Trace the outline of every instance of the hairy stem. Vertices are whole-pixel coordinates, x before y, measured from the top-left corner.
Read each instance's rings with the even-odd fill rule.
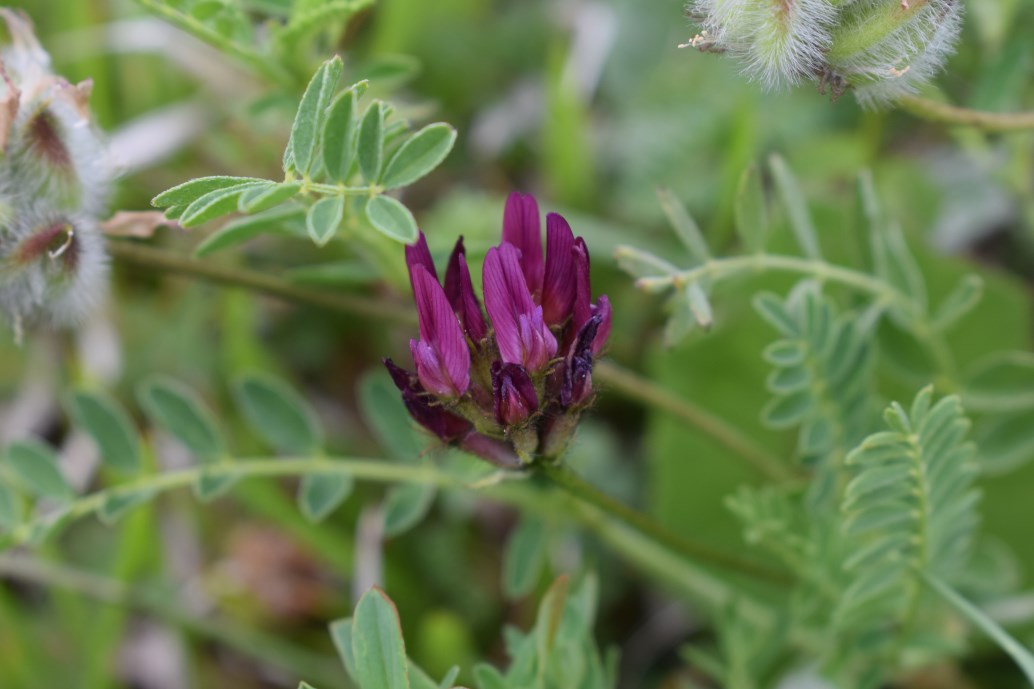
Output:
[[[190,259],[179,254],[130,241],[111,241],[108,249],[119,262],[210,281],[224,285],[241,287],[298,303],[307,304],[343,313],[415,326],[417,317],[414,311],[386,300],[301,288],[277,277],[254,271]],[[734,452],[768,478],[784,479],[793,475],[777,457],[754,445],[746,435],[723,420],[693,405],[641,375],[607,362],[599,362],[594,373],[596,380],[610,386],[618,393],[645,406],[656,408],[680,418]]]
[[[999,113],[967,109],[916,96],[904,96],[897,102],[902,108],[917,117],[930,121],[944,124],[974,127],[991,132],[1001,132],[1034,130],[1034,111],[1015,113]]]

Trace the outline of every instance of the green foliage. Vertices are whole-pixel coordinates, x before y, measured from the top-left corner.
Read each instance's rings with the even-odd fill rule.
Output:
[[[841,623],[863,628],[867,623],[908,625],[908,616],[914,615],[921,588],[921,575],[934,575],[951,581],[965,569],[975,540],[979,494],[972,486],[977,469],[973,463],[975,447],[963,441],[971,423],[964,417],[959,399],[953,395],[933,403],[933,390],[927,387],[917,395],[908,412],[895,402],[884,413],[888,430],[868,436],[846,459],[855,474],[845,488],[842,504],[845,534],[849,538],[851,554],[844,564],[853,581],[842,595],[837,615]]]
[[[377,239],[355,231],[365,226],[399,243],[412,243],[417,237],[417,225],[412,212],[396,199],[383,193],[418,182],[441,164],[455,145],[456,131],[445,123],[434,123],[412,133],[408,122],[396,117],[394,107],[375,99],[362,110],[360,101],[369,83],[363,80],[337,92],[344,65],[338,56],[323,63],[309,82],[297,109],[283,158],[284,181],[244,177],[211,177],[191,180],[156,196],[151,203],[188,229],[239,212],[246,216],[228,223],[199,246],[196,252],[201,256],[225,249],[265,233],[297,235],[293,222],[296,215],[304,216],[304,231],[319,248],[343,236],[376,247]],[[364,184],[354,184],[357,172]]]

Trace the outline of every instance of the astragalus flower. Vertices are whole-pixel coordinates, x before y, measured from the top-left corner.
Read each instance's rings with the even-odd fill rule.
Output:
[[[592,368],[610,333],[611,309],[606,295],[593,302],[591,296],[589,255],[584,240],[575,237],[567,221],[557,214],[547,214],[546,250],[543,254],[539,208],[533,196],[513,193],[507,201],[503,225],[503,242],[487,251],[482,270],[484,312],[470,276],[462,237],[455,243],[442,286],[423,235],[405,252],[418,314],[420,337],[409,343],[416,373],[406,371],[387,358],[385,363],[413,419],[444,442],[454,444],[497,465],[515,468],[540,459],[557,461],[573,435],[579,415],[593,401]]]

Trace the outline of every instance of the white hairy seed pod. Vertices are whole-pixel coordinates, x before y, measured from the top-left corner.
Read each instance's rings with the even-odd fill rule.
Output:
[[[6,25],[10,44],[0,47],[0,311],[20,330],[22,324],[38,323],[53,326],[71,326],[83,321],[100,300],[106,283],[107,259],[97,217],[103,211],[110,176],[101,139],[93,124],[87,102],[90,90],[89,82],[75,86],[51,72],[49,58],[36,39],[27,18],[11,10],[0,8],[0,16]]]
[[[865,106],[874,106],[911,94],[940,71],[947,57],[953,52],[961,27],[962,3],[958,0],[856,0],[843,10],[827,56],[829,74],[835,82],[853,89],[858,100]]]
[[[833,0],[697,0],[690,9],[690,15],[699,19],[702,29],[700,35],[690,43],[697,47],[729,53],[739,59],[750,76],[759,80],[768,87],[795,84],[821,73],[824,63],[824,54],[831,42],[831,34],[837,15]]]
[[[12,322],[64,326],[78,324],[97,304],[104,291],[107,272],[107,261],[102,236],[93,219],[88,216],[58,212],[42,204],[19,207],[17,217],[8,220],[0,230],[0,309]]]

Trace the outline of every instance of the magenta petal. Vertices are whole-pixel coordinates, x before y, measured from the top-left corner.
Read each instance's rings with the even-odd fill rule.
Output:
[[[411,270],[419,320],[420,342],[413,349],[418,375],[428,390],[441,394],[462,395],[469,386],[470,353],[463,332],[441,285],[422,265],[416,265]],[[441,390],[439,383],[444,380],[449,392]],[[437,371],[429,371],[430,366],[437,366]]]
[[[575,241],[570,226],[562,216],[551,212],[547,217],[547,247],[544,282],[541,301],[544,311],[544,317],[547,324],[554,325],[561,323],[570,316],[575,299],[577,279],[574,256]]]
[[[485,258],[483,268],[483,287],[485,306],[495,332],[496,340],[503,361],[510,363],[523,363],[524,354],[518,327],[518,318],[520,314],[527,314],[535,307],[519,264],[518,251],[513,245],[505,242],[501,245],[490,249]]]
[[[520,253],[520,263],[529,291],[533,294],[541,293],[544,271],[543,256],[541,240],[541,223],[538,205],[534,197],[516,192],[509,195],[505,208],[502,239],[516,247]]]
[[[462,235],[458,240],[450,257],[446,273],[444,289],[449,301],[460,320],[463,329],[474,343],[479,343],[486,337],[488,329],[484,319],[480,304],[474,292],[468,266],[466,262]]]
[[[403,401],[410,415],[415,421],[445,442],[453,442],[469,434],[473,428],[470,422],[445,410],[441,405],[431,404],[429,396],[412,374],[398,366],[390,358],[383,361],[396,386],[401,392]]]
[[[572,330],[577,333],[593,314],[590,274],[590,263],[588,251],[583,239],[579,236],[575,240],[572,250],[575,272],[575,295],[572,313],[573,317]]]
[[[491,370],[496,421],[505,426],[514,425],[522,422],[538,409],[538,400],[533,383],[527,371],[520,365],[495,362]]]
[[[413,269],[417,266],[422,266],[437,280],[437,274],[431,254],[424,233],[420,232],[417,240],[414,244],[405,246],[405,256],[410,275],[411,285],[413,284]]]

